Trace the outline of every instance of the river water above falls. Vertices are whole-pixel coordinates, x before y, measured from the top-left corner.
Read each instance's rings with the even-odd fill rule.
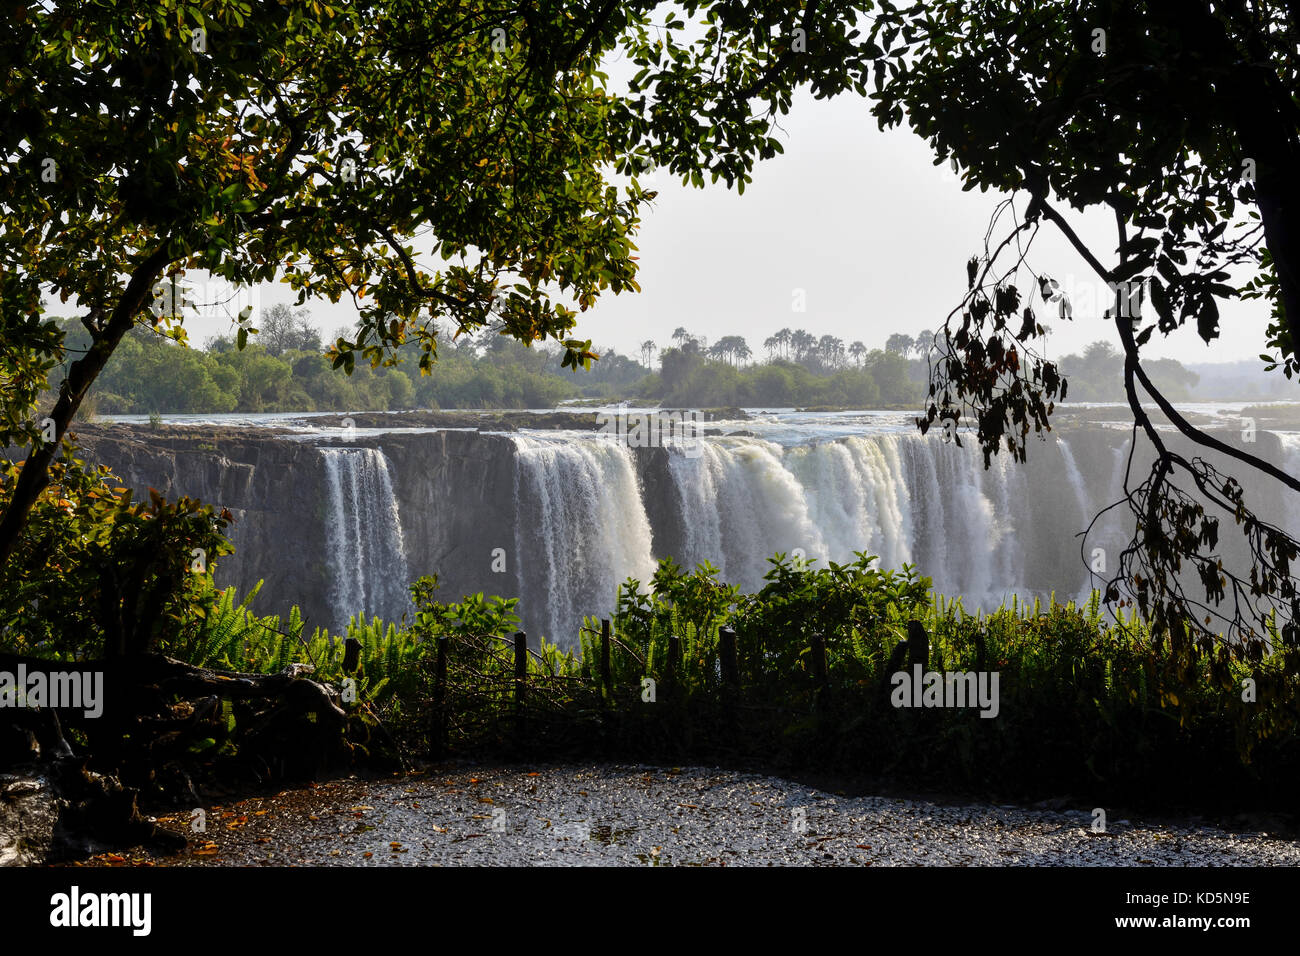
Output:
[[[972,434],[957,444],[917,433],[909,414],[884,412],[822,414],[756,411],[746,420],[712,422],[697,444],[667,438],[659,447],[635,447],[591,428],[494,431],[421,427],[338,428],[313,418],[209,418],[205,424],[226,426],[214,440],[186,439],[178,428],[159,440],[133,428],[129,442],[114,425],[97,426],[88,444],[131,485],[196,496],[236,513],[232,536],[238,551],[218,567],[218,580],[245,589],[265,578],[261,609],[281,611],[297,602],[310,622],[341,631],[352,613],[398,618],[409,608],[404,587],[415,575],[437,572],[447,601],[476,591],[518,597],[525,630],[571,646],[583,617],[611,612],[619,584],[630,576],[645,582],[665,555],[688,567],[710,560],[727,581],[757,590],[775,551],[843,563],[859,551],[878,556],[884,568],[913,564],[944,594],[962,596],[968,607],[994,607],[1014,595],[1077,599],[1093,587],[1077,536],[1096,512],[1119,498],[1132,432],[1095,423],[1060,426],[1043,443],[1032,439],[1025,465],[999,455],[986,470]],[[1098,548],[1112,563],[1128,537],[1123,510],[1116,509],[1094,527],[1083,550],[1091,562]],[[1300,455],[1295,433],[1260,431],[1251,450],[1294,471]],[[1297,526],[1295,509],[1261,485],[1259,508],[1275,520]],[[1234,424],[1219,436],[1239,441]],[[1142,472],[1140,445],[1134,474]]]

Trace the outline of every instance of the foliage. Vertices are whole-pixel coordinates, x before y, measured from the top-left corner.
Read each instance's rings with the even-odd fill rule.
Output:
[[[51,470],[52,480],[33,508],[27,531],[0,580],[0,644],[13,653],[81,659],[142,653],[166,644],[190,621],[206,613],[213,562],[233,549],[222,534],[230,518],[185,497],[170,503],[153,491],[148,502],[138,502],[104,467],[88,470],[67,442]],[[4,503],[15,484],[20,465],[0,461],[0,506]]]
[[[661,352],[661,372],[646,378],[638,388],[639,395],[674,406],[789,406],[836,405],[862,408],[910,403],[920,398],[920,389],[912,379],[907,361],[900,356],[876,350],[865,354],[862,366],[833,368],[819,365],[809,369],[808,364],[779,359],[738,369],[726,362],[706,360],[699,352],[668,347]]]
[[[575,396],[607,397],[643,377],[646,369],[611,350],[602,350],[601,361],[580,376],[558,372],[560,356],[554,349],[525,347],[505,337],[495,336],[484,346],[467,340],[465,347],[445,350],[431,374],[413,379],[401,368],[359,366],[350,377],[335,374],[324,352],[287,348],[276,351],[254,343],[239,351],[228,338],[211,339],[203,350],[184,348],[150,331],[139,329],[125,335],[112,362],[97,380],[96,411],[103,414],[198,413],[385,410],[412,408],[548,408]],[[59,320],[66,334],[64,345],[69,354],[81,354],[90,342],[87,332],[74,320]],[[66,364],[53,367],[44,403],[52,400],[67,373]],[[415,361],[416,345],[399,349],[399,354]]]
[[[764,576],[767,583],[758,593],[749,597],[737,611],[737,629],[753,635],[763,635],[764,649],[776,655],[773,659],[778,669],[792,667],[802,657],[813,634],[823,635],[832,650],[851,644],[857,635],[872,632],[885,624],[917,615],[927,602],[931,581],[917,575],[914,568],[905,565],[900,572],[878,569],[876,558],[858,552],[857,560],[844,566],[830,561],[828,568],[815,568],[803,560],[789,561],[781,554],[772,559],[773,568]],[[766,635],[777,635],[773,651]]]
[[[670,634],[679,636],[682,652],[673,683],[682,696],[659,713],[665,722],[675,705],[689,715],[691,747],[744,762],[889,777],[915,784],[1028,795],[1090,793],[1140,802],[1160,799],[1238,805],[1244,797],[1281,801],[1299,776],[1300,652],[1281,646],[1274,627],[1275,652],[1255,662],[1243,661],[1222,647],[1212,654],[1199,651],[1187,632],[1171,644],[1133,615],[1103,621],[1097,591],[1085,605],[1015,601],[988,614],[967,612],[959,601],[933,594],[912,568],[881,572],[865,554],[849,565],[815,569],[777,555],[761,591],[745,596],[717,584],[715,570],[704,564],[689,576],[665,562],[656,575],[675,597],[644,593],[633,579],[623,585],[614,622],[614,701],[629,716],[648,711],[637,694],[643,674],[664,681]],[[901,656],[909,620],[919,622],[929,634],[927,670],[999,672],[998,718],[984,719],[973,709],[896,710],[889,701],[891,674],[910,668]],[[719,656],[719,624],[735,628],[746,722],[739,737],[726,735]],[[599,650],[597,622],[589,620],[582,633],[582,674],[596,675]],[[819,699],[811,659],[813,634],[823,635],[827,656],[826,697]],[[691,620],[707,608],[711,625],[701,629]],[[691,592],[710,597],[692,606]]]
[[[1300,114],[1293,94],[1300,71],[1300,28],[1291,5],[1274,0],[1251,5],[1182,3],[1171,0],[1021,4],[995,0],[987,3],[941,2],[882,6],[864,46],[875,59],[873,112],[883,129],[906,123],[931,145],[937,163],[952,161],[970,188],[1014,194],[997,205],[983,249],[966,263],[967,291],[940,333],[921,430],[974,418],[985,462],[1002,452],[1024,461],[1029,431],[1042,432],[1069,389],[1059,365],[1041,355],[1044,308],[1069,321],[1074,309],[1068,289],[1027,262],[1036,235],[1047,224],[1062,234],[1114,299],[1103,315],[1123,349],[1123,391],[1135,424],[1156,455],[1149,473],[1125,478],[1123,502],[1136,527],[1104,587],[1106,601],[1133,605],[1170,636],[1191,625],[1207,651],[1218,635],[1229,635],[1231,651],[1250,655],[1276,620],[1286,643],[1300,643],[1300,588],[1293,572],[1300,542],[1256,513],[1239,479],[1222,468],[1252,469],[1300,495],[1300,478],[1193,425],[1175,409],[1141,353],[1156,333],[1167,336],[1190,326],[1208,345],[1221,337],[1221,304],[1242,297],[1261,297],[1274,305],[1265,361],[1291,375],[1300,367],[1300,244],[1285,212],[1300,206],[1300,187],[1293,171],[1300,160]],[[1062,211],[1066,208],[1103,211],[1115,225],[1114,258],[1093,252]],[[1142,402],[1151,403],[1197,450],[1183,456],[1169,442]],[[1246,559],[1225,563],[1219,531],[1236,528]],[[1231,280],[1243,270],[1249,279],[1242,288]]]
[[[123,337],[112,364],[98,378],[96,411],[103,414],[192,413],[382,410],[409,408],[547,408],[574,397],[617,399],[632,395],[681,406],[869,406],[912,403],[919,395],[913,365],[897,354],[864,348],[855,352],[856,364],[830,363],[815,351],[745,367],[672,348],[664,349],[664,372],[648,376],[646,367],[610,349],[600,349],[600,359],[578,375],[557,373],[561,355],[547,347],[527,348],[509,338],[495,334],[443,351],[431,374],[412,379],[400,368],[360,366],[348,377],[334,375],[323,352],[251,344],[239,351],[228,338],[211,339],[203,350],[183,348],[151,331],[137,329]],[[81,354],[91,339],[76,320],[59,320],[68,354]],[[48,394],[55,394],[67,371],[66,363],[53,368]],[[414,364],[418,348],[413,343],[396,351]],[[296,328],[287,324],[284,338]]]
[[[703,168],[743,186],[755,161],[777,151],[770,130],[743,108],[715,116],[708,129],[684,122],[665,86],[655,105],[610,91],[598,64],[620,44],[640,62],[660,61],[649,11],[636,5],[497,8],[478,0],[250,3],[182,2],[19,7],[0,44],[10,121],[0,126],[0,251],[5,263],[0,295],[5,331],[0,380],[6,385],[0,442],[30,449],[0,522],[0,562],[7,561],[48,478],[55,448],[123,338],[139,324],[184,343],[183,308],[148,309],[158,285],[196,270],[240,287],[283,277],[300,296],[350,297],[361,310],[357,328],[329,344],[332,368],[391,365],[409,341],[425,374],[437,358],[440,319],[459,335],[487,328],[526,343],[557,341],[563,367],[587,367],[592,343],[571,337],[578,316],[604,292],[637,291],[634,234],[643,205],[653,198],[634,177],[655,161],[701,183]],[[55,434],[46,440],[33,422],[36,393],[60,351],[55,329],[41,317],[46,296],[76,300],[90,346],[71,364],[49,415]],[[246,406],[265,407],[276,368],[254,356],[238,398]],[[752,74],[771,44],[718,47],[732,77]],[[234,335],[239,351],[256,330],[244,311]],[[431,256],[416,252],[417,236],[432,237]],[[788,81],[766,95],[788,95]]]
[[[1068,792],[1089,799],[1231,805],[1284,800],[1300,774],[1300,653],[1284,647],[1251,663],[1222,650],[1206,655],[1189,638],[1166,642],[1134,615],[1103,621],[1098,593],[1085,605],[1016,601],[985,615],[933,593],[914,569],[882,570],[865,554],[848,564],[817,568],[776,555],[763,588],[748,596],[717,580],[717,570],[706,563],[689,572],[664,560],[646,590],[635,579],[623,583],[612,619],[611,694],[602,689],[599,621],[587,619],[572,652],[545,643],[527,654],[530,753],[611,753],[635,759],[703,759],[785,770],[806,769],[969,791],[1031,797]],[[452,753],[482,752],[508,744],[514,723],[514,601],[473,595],[456,604],[439,602],[436,577],[425,577],[411,586],[417,614],[409,624],[353,621],[348,632],[364,645],[357,679],[362,701],[412,747],[427,747],[430,715],[435,712],[434,663],[439,645],[445,649],[447,673],[443,696]],[[342,640],[319,631],[302,641],[296,608],[283,629],[279,617],[254,618],[228,589],[181,652],[197,663],[268,672],[295,661],[315,663],[323,680],[341,681]],[[977,708],[896,709],[890,700],[892,674],[912,671],[903,651],[910,620],[928,631],[927,670],[998,672],[998,717],[982,718]],[[740,687],[732,691],[722,682],[719,627],[736,631]],[[813,634],[824,637],[827,666],[822,690],[811,658]],[[659,683],[653,707],[643,698],[645,676]]]

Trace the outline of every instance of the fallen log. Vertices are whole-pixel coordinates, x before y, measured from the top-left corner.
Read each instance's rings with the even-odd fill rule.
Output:
[[[10,798],[56,813],[56,821],[36,843],[49,858],[64,858],[97,848],[176,840],[139,813],[136,800],[144,792],[151,801],[170,806],[194,806],[196,781],[237,783],[242,776],[253,782],[306,779],[351,763],[353,750],[348,738],[350,721],[337,690],[311,678],[313,667],[295,663],[275,674],[248,674],[195,666],[159,654],[94,661],[59,661],[0,653],[0,688],[10,689],[0,704],[0,772],[7,771]],[[49,814],[17,813],[7,815],[11,830],[18,820],[48,820]],[[17,844],[24,834],[0,833],[0,847]],[[50,691],[57,687],[63,696],[82,694],[73,702]]]

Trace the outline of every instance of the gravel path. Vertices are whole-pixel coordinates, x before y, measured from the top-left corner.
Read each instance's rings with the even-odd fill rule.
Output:
[[[206,831],[193,834],[184,814],[163,821],[191,837],[189,851],[153,865],[968,865],[1300,865],[1300,842],[1194,824],[1163,824],[1111,818],[1104,833],[1092,833],[1092,807],[1056,811],[987,805],[947,805],[897,798],[841,796],[772,777],[703,768],[671,769],[627,765],[482,768],[416,775],[385,782],[349,780],[206,809]],[[120,865],[142,859],[99,857],[92,863]]]

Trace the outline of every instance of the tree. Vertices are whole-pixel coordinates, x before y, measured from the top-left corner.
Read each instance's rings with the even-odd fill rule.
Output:
[[[661,369],[660,376],[666,393],[671,394],[681,388],[704,363],[698,349],[684,347],[680,349],[666,348],[661,354]],[[688,339],[685,346],[692,346],[694,342]]]
[[[807,354],[813,349],[816,343],[816,339],[809,333],[805,330],[800,329],[792,333],[790,339],[790,344],[794,354],[796,361],[802,361]]]
[[[783,328],[774,335],[775,342],[782,350],[783,356],[788,359],[789,355],[789,348],[792,340],[793,332],[788,328]]]
[[[733,364],[738,360],[742,361],[752,354],[743,337],[737,336],[723,336],[714,345],[707,350],[709,355],[716,360],[723,361]]]
[[[652,369],[652,362],[654,353],[658,351],[658,347],[653,340],[646,340],[641,343],[640,348],[642,353],[643,363],[647,369]]]
[[[414,395],[414,386],[409,376],[403,371],[399,369],[389,369],[384,376],[383,380],[389,394],[389,408],[396,409],[403,409],[412,407]]]
[[[1078,401],[1123,401],[1125,397],[1124,388],[1124,356],[1111,342],[1102,340],[1089,344],[1081,355],[1065,355],[1058,362],[1070,385],[1070,395]],[[1175,400],[1187,400],[1199,377],[1173,359],[1146,360],[1145,365],[1151,378],[1165,395]]]
[[[781,149],[762,107],[783,110],[804,66],[761,79],[768,62],[792,60],[788,38],[775,31],[737,45],[734,12],[725,6],[700,45],[711,57],[700,61],[669,40],[678,85],[651,78],[665,48],[645,6],[631,4],[501,7],[474,0],[384,0],[363,4],[297,1],[251,5],[220,1],[212,4],[105,4],[20,7],[1,41],[8,114],[1,127],[0,312],[6,351],[0,445],[27,448],[26,460],[8,474],[0,520],[0,566],[11,556],[71,421],[128,330],[143,322],[183,341],[182,317],[145,312],[159,281],[196,269],[242,286],[284,276],[296,292],[358,302],[359,326],[330,347],[333,364],[351,374],[358,357],[374,366],[390,362],[408,339],[419,344],[422,373],[436,360],[439,326],[467,333],[489,325],[526,343],[552,338],[564,346],[564,367],[590,366],[590,343],[568,337],[578,316],[604,292],[637,291],[631,234],[649,194],[635,180],[620,189],[605,177],[659,165],[699,186],[709,177],[743,189],[754,163]],[[45,293],[76,301],[93,346],[73,364],[50,414],[52,437],[31,407],[61,350],[59,329],[41,318]],[[607,91],[599,62],[618,45],[644,72],[627,96]],[[856,10],[801,19],[839,32],[809,62],[851,54],[844,27]],[[771,25],[794,21],[795,8],[777,4],[758,19]],[[419,234],[432,236],[434,266],[427,266],[411,242]],[[647,108],[641,80],[656,87],[654,109]],[[235,338],[242,347],[251,328],[245,313]],[[697,116],[715,135],[701,138]]]
[[[849,355],[861,366],[863,358],[868,351],[864,343],[860,341],[854,341],[848,348]]]
[[[889,336],[886,342],[885,349],[888,352],[899,355],[906,356],[915,346],[915,340],[910,336],[904,333],[894,333]]]
[[[321,349],[320,335],[310,320],[310,311],[306,309],[293,310],[282,303],[277,303],[265,311],[259,320],[258,339],[269,354],[277,357],[289,350],[316,351]]]
[[[1204,649],[1225,633],[1237,653],[1260,656],[1264,637],[1276,626],[1284,644],[1300,643],[1300,597],[1293,572],[1300,544],[1255,514],[1239,480],[1209,461],[1205,452],[1300,492],[1300,480],[1242,447],[1230,445],[1186,420],[1155,381],[1142,351],[1154,334],[1169,335],[1190,324],[1207,344],[1220,336],[1220,301],[1258,296],[1273,304],[1264,360],[1290,378],[1300,367],[1300,237],[1295,218],[1300,201],[1300,109],[1294,95],[1300,80],[1300,21],[1292,4],[1159,0],[1022,5],[1003,1],[975,5],[925,3],[903,10],[886,7],[872,25],[866,48],[880,56],[872,110],[883,128],[907,122],[934,147],[937,162],[956,160],[969,187],[1012,192],[995,210],[988,245],[967,263],[968,292],[945,323],[940,362],[931,365],[930,401],[921,426],[973,414],[985,460],[1004,450],[1023,460],[1028,432],[1044,430],[1068,387],[1057,366],[1034,348],[1045,332],[1031,299],[1069,321],[1074,307],[1056,279],[1034,273],[1027,261],[1034,238],[1045,225],[1058,230],[1112,295],[1105,314],[1123,354],[1123,388],[1137,431],[1153,449],[1154,464],[1140,481],[1126,474],[1124,499],[1136,530],[1104,586],[1107,602],[1133,603],[1175,644],[1192,639]],[[1114,257],[1086,245],[1063,209],[1106,208],[1115,224]],[[1219,533],[1234,526],[1250,567],[1228,567],[1219,555]],[[1181,453],[1143,406],[1151,401],[1195,453]],[[1241,288],[1230,283],[1233,268],[1255,271]]]
[[[823,364],[830,368],[838,368],[844,353],[844,345],[841,339],[830,335],[823,335],[817,343],[817,353]]]
[[[738,363],[742,364],[753,356],[752,351],[743,337],[738,336],[733,346],[733,353]]]

